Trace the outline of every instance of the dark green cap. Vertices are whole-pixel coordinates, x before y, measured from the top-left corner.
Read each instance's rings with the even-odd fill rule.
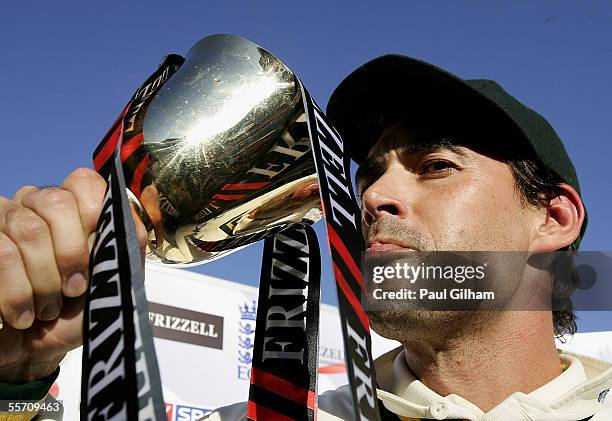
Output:
[[[552,127],[541,115],[520,102],[492,80],[464,80],[444,70],[423,61],[402,55],[384,55],[361,66],[344,79],[332,94],[327,107],[327,116],[344,140],[346,150],[350,157],[359,164],[363,163],[371,147],[376,143],[387,124],[399,118],[417,122],[427,121],[428,125],[440,125],[478,130],[486,127],[490,140],[503,139],[528,148],[534,158],[558,175],[561,180],[581,192],[577,174],[561,140]],[[583,235],[587,222],[585,218],[579,239]]]

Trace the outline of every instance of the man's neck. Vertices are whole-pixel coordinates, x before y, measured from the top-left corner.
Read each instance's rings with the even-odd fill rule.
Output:
[[[479,329],[471,334],[439,341],[443,333],[430,343],[421,339],[410,340],[404,343],[405,353],[408,365],[417,378],[425,385],[442,396],[456,394],[478,406],[483,412],[487,412],[500,403],[514,392],[528,393],[551,381],[561,373],[560,362],[555,346],[550,312],[506,312],[499,312],[486,329]]]

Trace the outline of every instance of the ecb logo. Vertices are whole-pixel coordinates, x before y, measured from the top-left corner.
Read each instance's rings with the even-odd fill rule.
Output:
[[[247,381],[250,380],[250,373],[252,361],[252,354],[254,346],[255,327],[256,323],[257,309],[257,304],[254,298],[251,303],[245,301],[244,305],[239,307],[240,313],[238,347],[239,347],[237,359],[237,375],[238,379]]]

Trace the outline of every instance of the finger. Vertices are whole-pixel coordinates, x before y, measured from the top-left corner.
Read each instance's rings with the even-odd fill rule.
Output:
[[[91,169],[87,168],[79,168],[68,175],[62,182],[61,187],[71,192],[74,196],[76,200],[81,221],[86,237],[94,232],[102,209],[104,195],[106,188],[106,182],[98,173]]]
[[[8,199],[2,196],[0,196],[0,215],[2,215],[3,214],[5,209],[11,204],[11,201]],[[0,229],[1,229],[3,221],[3,218],[0,218]]]
[[[62,304],[62,284],[60,274],[57,267],[52,240],[49,228],[44,220],[31,210],[25,207],[13,203],[5,209],[4,216],[3,231],[16,247],[21,257],[20,263],[24,268],[32,290],[37,318],[41,320],[51,320],[59,315]],[[19,275],[17,279],[22,279]]]
[[[40,329],[46,331],[61,332],[61,337],[56,335],[49,335],[46,341],[34,341],[31,345],[31,350],[33,354],[47,354],[50,346],[50,341],[55,341],[53,347],[57,350],[61,350],[67,352],[81,345],[83,337],[83,315],[86,296],[84,295],[74,298],[68,298],[65,300],[61,315],[55,320],[47,322],[39,322]]]
[[[34,186],[28,185],[21,187],[15,194],[12,199],[12,202],[19,203],[23,197],[24,196],[34,191],[38,190],[38,188]]]
[[[32,290],[18,248],[6,234],[0,232],[0,290],[3,292],[0,295],[0,314],[5,324],[17,329],[27,329],[32,325],[34,318],[34,302],[32,294]]]
[[[135,225],[137,238],[142,252],[145,248],[147,243],[148,237],[147,231],[144,224],[141,219],[139,215],[137,210],[135,209],[135,205],[131,204],[131,212]]]
[[[163,231],[163,220],[159,203],[159,193],[156,187],[152,183],[143,189],[139,199],[145,213],[148,218],[148,223],[150,224],[153,231],[152,233],[155,239],[151,245],[153,249],[160,245],[164,236]],[[147,244],[148,242],[148,232],[147,234]]]
[[[84,293],[87,287],[86,275],[88,264],[88,258],[87,239],[84,232],[76,200],[72,193],[60,188],[44,188],[32,190],[22,196],[20,200],[22,205],[31,210],[45,221],[50,230],[54,252],[58,269],[62,279],[62,292],[69,297],[75,297]]]

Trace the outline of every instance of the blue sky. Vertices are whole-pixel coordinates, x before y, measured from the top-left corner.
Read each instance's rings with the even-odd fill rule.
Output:
[[[0,195],[11,196],[19,186],[56,184],[74,168],[91,165],[91,152],[137,87],[153,71],[162,56],[172,52],[183,54],[200,38],[214,33],[232,33],[247,37],[274,53],[299,75],[319,104],[324,107],[333,89],[353,69],[368,60],[384,53],[400,53],[426,60],[465,78],[489,78],[497,80],[505,89],[546,117],[557,131],[576,165],[590,219],[589,227],[581,247],[585,250],[611,250],[612,158],[612,82],[612,7],[609,2],[531,1],[494,2],[482,1],[389,1],[376,3],[355,1],[231,1],[189,0],[171,3],[150,0],[145,2],[3,1],[0,7],[0,117],[2,132],[0,170]],[[260,243],[217,262],[196,268],[200,272],[254,285],[258,282],[261,249]],[[612,329],[612,315],[608,312],[580,313],[579,328],[583,331]],[[328,261],[324,260],[323,302],[335,303],[335,292]],[[321,223],[317,225],[321,239],[323,234]]]

